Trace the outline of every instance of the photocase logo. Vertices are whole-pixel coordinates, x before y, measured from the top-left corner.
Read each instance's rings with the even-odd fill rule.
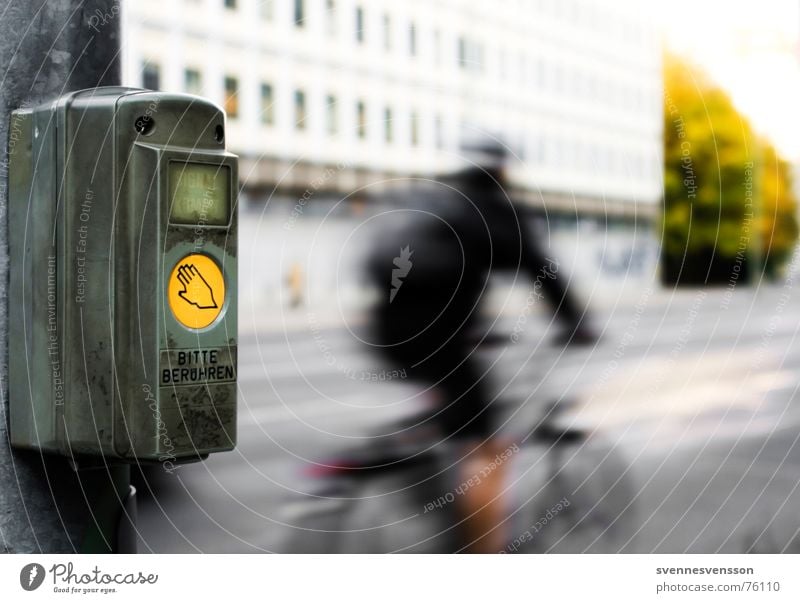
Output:
[[[395,267],[392,271],[392,279],[391,283],[392,287],[390,293],[390,303],[392,303],[399,290],[403,284],[403,279],[407,277],[413,265],[410,259],[413,253],[408,245],[400,250],[400,255],[394,258],[393,263]]]
[[[20,583],[22,588],[26,591],[33,591],[41,586],[45,578],[45,568],[41,565],[37,563],[30,563],[23,567],[20,573]]]

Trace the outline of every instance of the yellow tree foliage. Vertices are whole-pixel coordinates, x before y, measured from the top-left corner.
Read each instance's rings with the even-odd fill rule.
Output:
[[[758,222],[761,252],[765,268],[768,274],[773,275],[783,266],[792,253],[798,237],[797,200],[794,193],[791,169],[788,163],[779,157],[773,146],[763,142],[760,155],[761,174],[760,181],[760,208]]]
[[[664,62],[664,154],[665,162],[664,183],[663,246],[666,280],[693,282],[724,282],[732,274],[741,275],[754,258],[761,258],[766,269],[773,272],[790,254],[797,237],[796,200],[792,195],[790,171],[771,146],[759,141],[748,122],[736,109],[727,94],[711,82],[701,71],[668,55]]]

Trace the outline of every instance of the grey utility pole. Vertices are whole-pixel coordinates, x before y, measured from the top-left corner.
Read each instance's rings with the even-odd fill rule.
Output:
[[[128,491],[130,475],[127,467],[105,467],[77,472],[70,467],[66,459],[12,450],[9,445],[8,424],[8,354],[26,353],[9,340],[8,315],[9,256],[8,251],[8,183],[9,137],[14,132],[10,113],[19,107],[35,105],[73,90],[120,84],[120,0],[0,0],[0,169],[0,341],[0,396],[0,552],[28,553],[108,552],[127,549],[129,545],[119,541],[117,530],[123,501]]]

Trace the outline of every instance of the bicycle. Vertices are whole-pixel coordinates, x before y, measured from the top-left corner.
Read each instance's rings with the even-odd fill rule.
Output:
[[[302,501],[292,501],[284,509],[284,522],[287,532],[282,550],[299,553],[448,553],[464,551],[463,519],[458,513],[458,498],[470,484],[458,470],[462,449],[451,443],[437,441],[423,415],[397,425],[380,453],[365,448],[340,460],[332,460],[312,466],[310,473],[316,486]],[[536,425],[521,437],[507,439],[512,452],[503,462],[511,463],[503,494],[507,510],[503,527],[508,545],[497,553],[588,552],[618,552],[634,546],[635,522],[635,490],[628,466],[620,452],[597,434],[571,427],[563,414],[572,405],[564,400],[549,405]]]

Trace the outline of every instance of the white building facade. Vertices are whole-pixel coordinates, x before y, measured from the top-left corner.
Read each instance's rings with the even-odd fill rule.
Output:
[[[341,192],[387,178],[431,174],[460,166],[459,141],[464,131],[479,128],[502,137],[518,157],[513,178],[532,203],[599,214],[654,215],[661,197],[662,102],[660,42],[644,3],[631,0],[496,0],[489,2],[463,0],[138,0],[124,3],[123,46],[124,84],[192,93],[210,98],[226,108],[228,146],[241,157],[241,176],[245,189],[264,191],[299,191],[328,174],[324,186]]]

